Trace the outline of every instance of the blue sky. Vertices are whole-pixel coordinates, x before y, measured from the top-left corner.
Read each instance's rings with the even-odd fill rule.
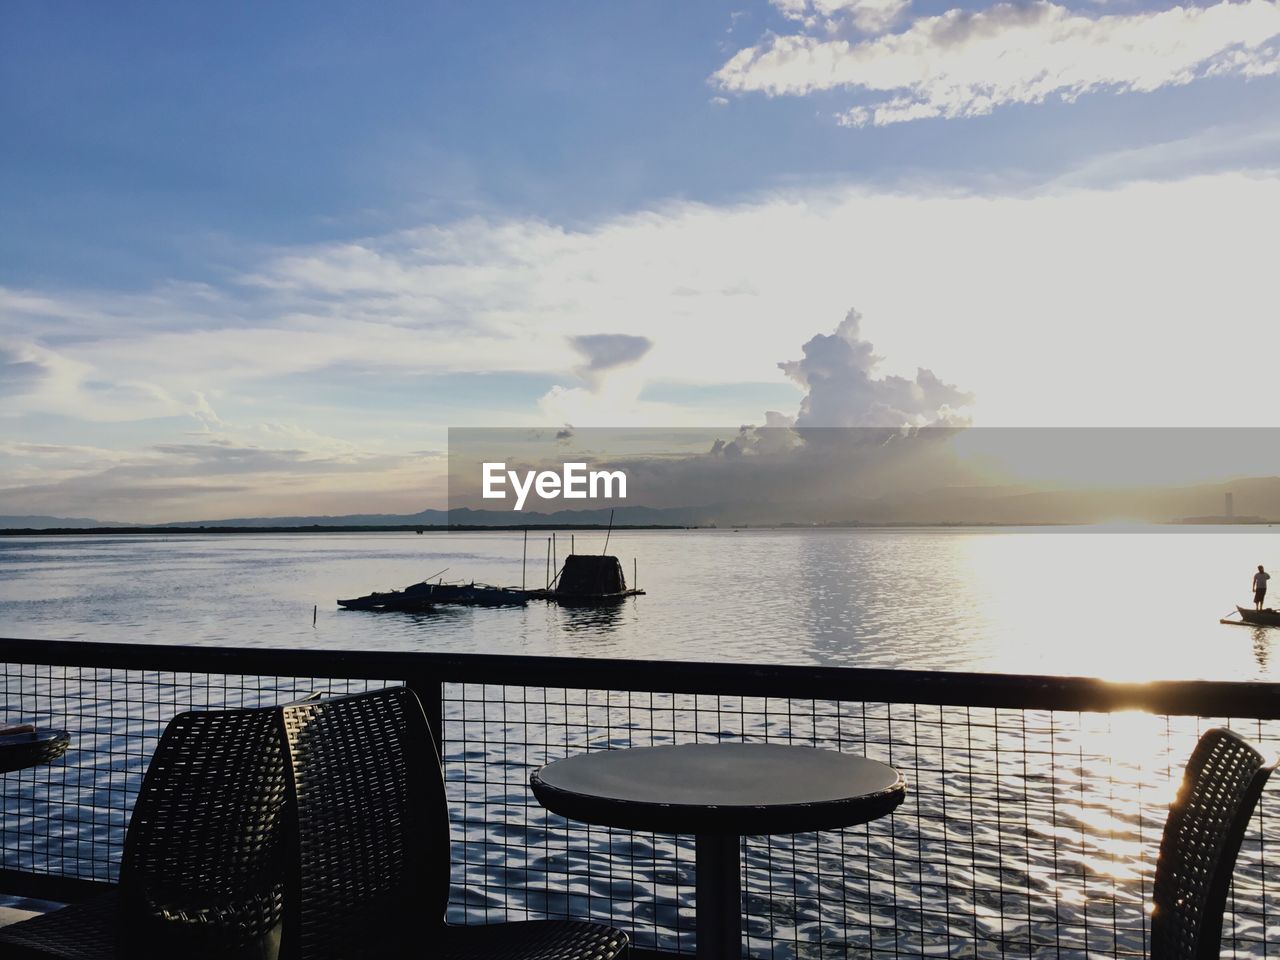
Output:
[[[837,336],[859,360],[834,372],[842,401],[825,407],[847,422],[935,419],[918,366],[974,399],[960,414],[982,424],[1272,424],[1262,351],[1206,372],[1204,349],[1265,347],[1276,316],[1266,277],[1273,257],[1280,133],[1280,5],[1272,1],[949,3],[944,0],[763,0],[751,3],[453,4],[174,4],[8,3],[0,12],[0,511],[147,520],[277,513],[421,509],[442,502],[438,457],[447,426],[510,423],[742,423],[800,414],[814,384],[780,369],[817,336]],[[623,359],[598,353],[601,337],[632,337]]]

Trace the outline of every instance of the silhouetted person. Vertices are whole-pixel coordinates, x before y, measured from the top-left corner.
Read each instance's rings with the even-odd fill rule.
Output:
[[[1270,575],[1264,571],[1263,565],[1259,564],[1257,568],[1257,572],[1254,574],[1252,583],[1254,592],[1254,601],[1256,610],[1262,610],[1263,604],[1267,590],[1267,582],[1270,578]]]

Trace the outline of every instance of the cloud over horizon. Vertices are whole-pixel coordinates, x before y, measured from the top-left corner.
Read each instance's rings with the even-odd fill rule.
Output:
[[[930,369],[918,368],[914,381],[900,376],[873,377],[872,373],[880,358],[873,353],[873,345],[860,337],[861,314],[851,308],[833,334],[817,334],[803,345],[803,359],[778,363],[779,368],[807,391],[794,422],[797,428],[904,427],[943,426],[968,422],[958,409],[974,403],[974,396],[940,380]]]
[[[114,451],[55,444],[0,444],[0,458],[17,455],[40,459],[44,467],[0,488],[4,515],[88,515],[95,519],[146,523],[220,519],[235,516],[378,512],[346,509],[361,497],[385,505],[389,512],[416,512],[424,507],[423,484],[430,476],[431,457],[378,455],[362,452],[320,454],[312,449],[240,445],[217,439],[201,443],[160,443],[140,451]]]
[[[239,449],[299,451],[306,462],[353,456],[355,468],[329,470],[309,512],[365,512],[370,496],[407,513],[442,502],[426,468],[383,469],[379,460],[441,445],[445,426],[573,424],[577,427],[750,422],[762,409],[793,412],[808,393],[807,423],[855,422],[868,398],[899,422],[931,422],[974,389],[983,425],[1256,425],[1267,420],[1271,359],[1262,351],[1234,351],[1231,365],[1204,370],[1204,336],[1170,336],[1170,331],[1208,331],[1222,343],[1248,343],[1271,322],[1271,224],[1260,212],[1280,205],[1280,178],[1264,171],[1146,182],[987,192],[927,189],[883,191],[851,186],[774,192],[723,207],[682,201],[573,228],[534,220],[453,223],[350,241],[280,249],[210,293],[169,283],[141,294],[88,290],[0,291],[0,332],[12,369],[0,419],[0,502],[20,496],[32,512],[88,516],[90,492],[114,463],[160,459],[157,445],[219,443]],[[235,503],[190,484],[185,502],[136,499],[99,519],[139,520],[298,512],[277,478],[294,468],[282,461],[280,474],[259,470]],[[170,447],[163,459],[196,481],[211,467]],[[555,386],[584,361],[595,388]],[[815,337],[855,302],[863,317]],[[1205,382],[1201,390],[1182,389],[1191,369]]]

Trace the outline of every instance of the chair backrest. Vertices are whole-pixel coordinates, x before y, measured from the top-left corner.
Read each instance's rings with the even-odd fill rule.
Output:
[[[290,870],[282,956],[298,960],[320,960],[394,954],[398,949],[430,942],[434,930],[443,931],[449,888],[449,821],[440,759],[417,695],[403,686],[368,693],[284,707],[280,715],[292,778],[289,826]]]
[[[188,712],[175,716],[164,731],[143,780],[126,835],[120,875],[120,955],[174,955],[189,960],[202,957],[270,957],[277,951],[284,906],[283,821],[288,778],[274,708]]]
[[[1225,728],[1214,728],[1203,734],[1188,762],[1183,781],[1167,819],[1156,869],[1151,930],[1151,960],[1214,960],[1219,956],[1223,918],[1229,886],[1242,839],[1263,787],[1276,764],[1266,764],[1262,755],[1240,736]]]

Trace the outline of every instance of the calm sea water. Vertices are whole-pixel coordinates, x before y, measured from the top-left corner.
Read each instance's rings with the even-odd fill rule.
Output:
[[[1280,562],[1280,538],[1269,528],[1025,529],[620,531],[609,544],[648,594],[610,610],[570,610],[536,602],[523,609],[444,608],[427,616],[343,611],[334,600],[412,584],[444,569],[443,578],[513,585],[522,583],[521,533],[225,535],[7,538],[0,541],[0,635],[45,638],[370,649],[428,650],[985,670],[1146,679],[1171,678],[1270,679],[1277,631],[1218,624],[1236,603],[1250,603],[1249,582],[1256,563]],[[532,587],[545,583],[547,546],[544,534],[530,535],[523,578]],[[576,550],[598,553],[604,545],[603,533],[572,534]],[[570,550],[570,534],[555,538],[558,559]]]
[[[424,616],[342,611],[335,599],[411,584],[443,570],[442,577],[540,587],[546,578],[546,540],[530,536],[525,570],[519,533],[24,538],[0,540],[0,636],[346,649],[396,649],[900,667],[1099,676],[1120,679],[1274,679],[1273,648],[1280,631],[1220,625],[1217,619],[1249,599],[1253,568],[1280,558],[1280,542],[1270,529],[1036,529],[619,531],[609,545],[648,594],[607,610],[564,609],[543,603],[508,609],[445,608]],[[759,737],[858,751],[895,763],[909,778],[909,800],[891,818],[843,831],[749,839],[744,843],[745,923],[751,954],[791,960],[836,956],[959,957],[1142,955],[1155,846],[1184,761],[1206,719],[871,704],[758,703],[724,697],[710,714],[698,698],[525,690],[474,689],[445,703],[445,763],[455,837],[452,919],[480,922],[544,914],[586,916],[623,923],[641,945],[690,951],[694,911],[692,839],[586,828],[545,814],[527,793],[531,766],[570,753],[680,738]],[[146,765],[141,723],[105,674],[73,678],[20,669],[7,674],[2,702],[15,720],[50,702],[88,713],[45,720],[78,731],[64,763],[0,779],[0,866],[113,876],[129,800]],[[1269,790],[1239,863],[1229,938],[1239,956],[1264,956],[1263,941],[1280,937],[1280,899],[1268,892],[1266,848],[1277,848],[1280,796]],[[273,695],[273,691],[178,686],[181,678],[152,677],[154,726],[194,697]],[[1243,730],[1266,750],[1280,749],[1280,726],[1256,722]],[[578,551],[600,552],[603,534],[572,534]],[[559,534],[557,554],[570,549],[570,534]]]

